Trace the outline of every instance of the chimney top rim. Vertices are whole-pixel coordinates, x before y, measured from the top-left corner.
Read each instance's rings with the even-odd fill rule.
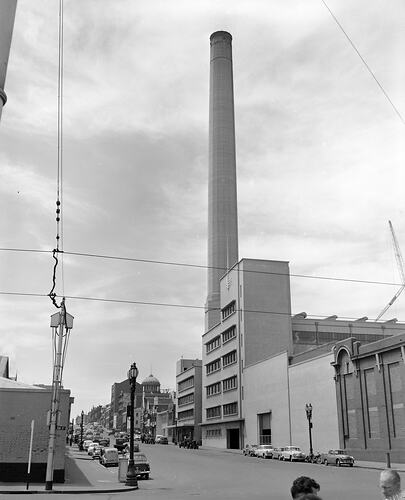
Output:
[[[232,40],[232,36],[229,32],[221,30],[220,30],[212,33],[210,37],[210,41],[211,41],[216,37],[220,35],[228,37]]]

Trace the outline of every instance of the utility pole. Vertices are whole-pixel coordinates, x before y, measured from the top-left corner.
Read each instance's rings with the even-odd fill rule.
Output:
[[[0,116],[1,118],[2,109],[8,99],[4,90],[6,77],[7,68],[14,24],[17,0],[1,0],[0,3]]]
[[[62,376],[64,359],[64,355],[67,343],[68,336],[73,326],[73,317],[66,312],[65,304],[65,300],[62,299],[60,311],[51,316],[51,327],[53,331],[54,349],[55,355],[53,371],[52,396],[49,424],[50,431],[49,436],[48,452],[46,476],[45,490],[52,490],[53,484],[53,477],[54,457],[56,445],[57,431],[59,427],[58,423],[59,419],[60,391],[62,384]]]

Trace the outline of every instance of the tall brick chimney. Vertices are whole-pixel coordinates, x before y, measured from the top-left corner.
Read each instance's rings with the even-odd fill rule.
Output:
[[[205,330],[207,331],[215,325],[220,322],[220,279],[228,267],[232,267],[238,260],[237,192],[236,181],[235,135],[233,82],[232,53],[232,37],[227,31],[217,31],[210,36],[210,89],[209,112],[209,170],[208,203],[208,289],[205,316]]]

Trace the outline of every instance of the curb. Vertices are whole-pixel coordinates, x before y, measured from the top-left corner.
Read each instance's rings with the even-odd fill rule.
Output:
[[[0,490],[0,495],[5,494],[67,494],[85,494],[108,493],[120,493],[129,491],[133,491],[139,489],[139,487],[130,486],[132,487],[122,488],[98,489],[83,489],[49,490]]]

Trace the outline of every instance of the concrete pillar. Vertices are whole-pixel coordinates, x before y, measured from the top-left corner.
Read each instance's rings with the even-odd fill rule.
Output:
[[[221,30],[212,34],[210,38],[210,90],[209,113],[209,174],[208,197],[208,291],[206,307],[205,327],[207,331],[220,321],[220,279],[229,267],[233,266],[238,260],[237,194],[236,180],[234,105],[233,84],[232,51],[232,36],[228,33]]]
[[[1,117],[2,109],[7,100],[6,94],[4,90],[5,86],[6,73],[10,49],[15,16],[16,6],[17,0],[0,0],[0,119]]]

